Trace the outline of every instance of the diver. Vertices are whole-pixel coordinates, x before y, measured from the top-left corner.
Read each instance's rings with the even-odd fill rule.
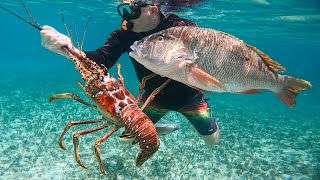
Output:
[[[73,46],[70,38],[60,33],[50,26],[44,26],[41,34],[42,46],[52,51],[67,57],[67,55],[60,47],[66,46],[73,49],[78,53],[83,53],[98,64],[103,65],[108,69],[112,67],[123,53],[131,51],[130,47],[134,42],[152,34],[171,27],[180,26],[197,26],[197,24],[189,20],[180,17],[174,14],[164,15],[159,9],[158,4],[147,3],[142,1],[132,1],[128,3],[122,3],[116,8],[123,20],[121,24],[122,27],[112,32],[102,47],[99,48],[94,51],[89,51],[83,52]],[[198,132],[207,145],[211,145],[218,144],[220,138],[218,125],[212,116],[210,108],[206,98],[203,93],[184,84],[172,80],[155,97],[153,101],[143,110],[155,124],[170,110],[178,112],[185,116]],[[162,84],[168,79],[158,75],[152,78],[147,81],[144,89],[144,93],[139,104],[144,102],[154,89]],[[132,58],[131,59],[138,79],[141,83],[142,78],[153,73],[140,64]]]

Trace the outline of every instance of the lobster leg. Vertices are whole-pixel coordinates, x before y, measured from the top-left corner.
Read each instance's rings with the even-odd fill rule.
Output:
[[[101,160],[100,151],[99,146],[109,137],[121,127],[115,127],[113,128],[102,137],[95,142],[94,147],[95,152],[96,156],[97,157],[101,172],[105,175],[106,175],[106,172],[103,164]]]
[[[76,132],[73,136],[74,151],[76,160],[79,164],[81,166],[86,169],[88,168],[80,161],[79,150],[78,146],[79,144],[78,137],[79,137],[86,134],[100,130],[105,128],[111,125],[111,123],[107,123],[105,124],[104,124],[100,126],[93,128],[89,129]]]
[[[139,102],[141,95],[142,91],[145,86],[146,81],[158,75],[154,73],[151,74],[147,76],[143,77],[141,84],[140,82],[139,90],[136,100],[136,102]]]
[[[120,73],[121,64],[117,64],[118,71],[117,76],[118,74],[118,78],[120,82],[120,84],[124,86],[124,80],[121,74]]]
[[[167,79],[162,85],[157,88],[152,92],[144,103],[142,107],[140,108],[141,110],[142,112],[146,106],[154,99],[155,95],[159,93],[171,80],[172,79]]]
[[[77,95],[72,93],[64,93],[60,94],[55,94],[51,96],[50,95],[49,102],[52,102],[53,100],[60,99],[73,99],[85,105],[93,108],[97,108],[96,105],[91,104],[87,102],[86,102]]]
[[[61,134],[58,141],[60,147],[64,150],[66,150],[65,146],[63,145],[62,140],[67,131],[69,130],[71,126],[85,124],[89,124],[101,122],[105,120],[106,119],[96,119],[98,120],[93,120],[77,121],[71,121],[66,124],[64,128],[64,130]]]

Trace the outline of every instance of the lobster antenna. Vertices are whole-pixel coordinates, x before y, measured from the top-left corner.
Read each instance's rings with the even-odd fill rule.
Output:
[[[23,21],[34,27],[39,30],[43,30],[43,28],[38,24],[36,25],[25,19],[9,10],[5,8],[0,5],[0,8],[8,12],[17,17]]]
[[[26,6],[22,0],[20,0],[22,4],[24,7],[24,8],[26,11],[28,15],[33,21],[38,28],[38,29],[41,28],[42,30],[42,27],[33,17],[28,10]]]
[[[92,16],[90,16],[86,24],[86,25],[82,39],[82,40],[80,47],[81,51],[82,49],[82,45],[83,47],[84,40],[86,33],[89,22],[91,20]]]
[[[78,36],[76,26],[76,22],[74,25],[74,31],[76,38],[77,45],[80,51],[82,51],[81,47],[80,49],[80,44],[78,38]]]
[[[69,28],[70,35],[69,39],[70,38],[72,42],[72,30],[73,22],[72,22]]]
[[[64,26],[67,32],[69,38],[71,39],[71,34],[67,27],[64,17],[62,10],[60,10],[60,12]]]

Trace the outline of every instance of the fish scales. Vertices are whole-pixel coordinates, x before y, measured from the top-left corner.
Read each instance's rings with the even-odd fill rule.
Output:
[[[241,41],[225,33],[218,31],[208,29],[190,28],[186,28],[179,34],[184,41],[193,42],[188,44],[189,48],[194,50],[194,53],[198,55],[198,57],[195,62],[198,67],[208,73],[220,80],[227,87],[228,91],[235,92],[246,90],[246,86],[250,86],[250,88],[266,88],[262,86],[276,85],[274,80],[277,78],[273,73],[269,71],[266,65],[264,65],[260,57],[255,54]],[[269,81],[260,82],[262,76],[268,77]],[[237,83],[237,87],[233,85]],[[244,77],[250,77],[245,79]],[[260,70],[259,73],[256,71]]]
[[[167,29],[151,35],[141,40],[134,43],[131,47],[133,51],[128,54],[150,70],[162,76],[170,78],[188,85],[192,87],[206,91],[219,92],[244,93],[256,93],[264,89],[273,91],[285,103],[290,106],[294,105],[296,96],[298,91],[311,88],[313,86],[307,81],[289,76],[279,74],[276,72],[286,70],[279,63],[273,60],[268,56],[260,51],[256,48],[247,44],[235,37],[223,32],[212,29],[195,27],[186,27],[175,27]]]

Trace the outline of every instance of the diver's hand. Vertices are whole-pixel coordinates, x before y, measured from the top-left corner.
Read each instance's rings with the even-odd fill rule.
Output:
[[[41,37],[41,45],[51,51],[67,57],[68,57],[67,53],[61,48],[64,47],[64,46],[70,48],[68,49],[72,49],[80,55],[82,52],[74,47],[72,42],[70,38],[60,33],[56,30],[53,28],[49,26],[43,26],[43,30],[40,31]]]

